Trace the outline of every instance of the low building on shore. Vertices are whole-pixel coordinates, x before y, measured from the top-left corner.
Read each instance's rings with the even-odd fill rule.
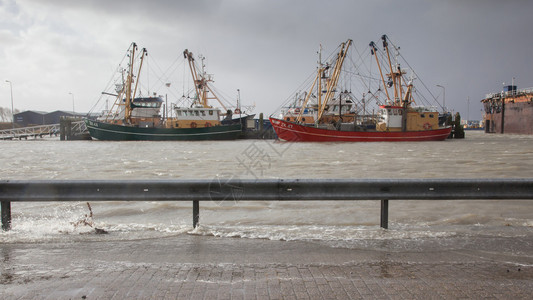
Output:
[[[78,117],[80,118],[86,115],[78,113],[58,110],[53,112],[48,113],[48,112],[30,110],[28,111],[21,112],[14,115],[16,127],[25,127],[42,125],[59,124],[61,117]]]

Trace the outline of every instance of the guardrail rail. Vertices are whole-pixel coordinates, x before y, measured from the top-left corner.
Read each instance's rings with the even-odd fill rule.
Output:
[[[6,230],[11,230],[11,203],[26,201],[148,201],[193,201],[193,227],[197,227],[199,220],[199,201],[291,201],[368,200],[381,200],[381,228],[388,228],[389,200],[499,200],[522,199],[533,200],[533,179],[276,179],[246,180],[216,178],[212,180],[51,180],[0,180],[0,193],[2,228]]]

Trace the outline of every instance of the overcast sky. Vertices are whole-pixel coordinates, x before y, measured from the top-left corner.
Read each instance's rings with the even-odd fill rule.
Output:
[[[152,0],[111,1],[107,0],[78,1],[64,0],[0,0],[0,107],[11,107],[10,86],[5,80],[13,82],[14,109],[51,111],[58,110],[72,110],[73,101],[77,112],[87,112],[93,107],[132,41],[146,48],[158,67],[164,70],[179,58],[185,48],[207,58],[208,72],[215,75],[215,86],[227,96],[235,98],[240,88],[243,104],[256,104],[255,112],[273,113],[315,69],[319,44],[328,54],[349,37],[360,51],[368,51],[368,43],[373,40],[378,42],[382,34],[387,34],[432,92],[442,102],[442,90],[437,84],[445,86],[447,107],[468,117],[467,99],[470,98],[469,119],[481,119],[480,100],[488,93],[501,91],[503,83],[510,84],[514,76],[518,88],[533,87],[533,1],[465,0],[448,1],[394,0],[353,1],[347,0],[279,0],[198,0],[192,1]],[[180,90],[182,84],[176,78],[173,87]],[[178,68],[177,75],[183,77],[183,71]]]

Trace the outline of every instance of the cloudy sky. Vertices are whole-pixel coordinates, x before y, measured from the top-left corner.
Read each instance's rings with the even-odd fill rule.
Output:
[[[486,93],[501,91],[503,83],[510,84],[514,77],[518,88],[533,87],[533,61],[531,57],[533,46],[533,0],[452,0],[434,1],[412,0],[399,1],[389,0],[358,1],[352,0],[206,0],[184,1],[160,0],[115,0],[72,1],[68,0],[0,0],[0,107],[11,107],[10,86],[5,80],[12,81],[15,110],[72,110],[73,101],[77,112],[87,112],[93,108],[131,42],[147,48],[154,61],[150,68],[165,70],[182,57],[183,49],[205,56],[209,73],[215,74],[215,87],[232,100],[240,89],[243,104],[256,104],[255,112],[273,113],[315,69],[319,44],[328,54],[349,37],[360,51],[368,51],[368,43],[373,40],[377,42],[384,33],[400,48],[403,55],[440,102],[443,90],[435,85],[445,85],[446,107],[472,119],[481,119],[481,100]],[[180,79],[164,78],[171,82],[179,95],[185,84]],[[177,64],[176,77],[183,77],[184,67]]]

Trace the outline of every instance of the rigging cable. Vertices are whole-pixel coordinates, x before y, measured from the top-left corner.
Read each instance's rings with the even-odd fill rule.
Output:
[[[303,90],[306,92],[311,86],[315,79],[317,75],[317,72],[315,68],[315,71],[311,72],[309,76],[291,93],[290,92],[290,96],[285,99],[280,106],[279,106],[275,109],[275,113],[280,111],[284,108],[282,107],[291,106],[288,104],[292,101],[295,94],[298,93]],[[327,62],[338,58],[334,56],[336,56],[340,50],[342,43],[336,47],[334,51],[330,53],[328,57],[324,60]],[[334,62],[329,65],[334,66]]]
[[[117,72],[118,72],[124,62],[124,61],[128,55],[128,52],[132,45],[131,44],[128,48],[128,49],[124,55],[123,56],[119,64],[118,65],[117,69],[114,70],[116,71],[113,71],[110,79],[109,79],[107,84],[103,91],[105,91],[109,90],[111,84],[117,81],[113,79],[115,78]],[[100,104],[100,102],[102,99],[104,95],[105,94],[100,94],[97,100],[93,106],[91,108],[88,113],[89,114],[93,112]]]
[[[425,84],[420,78],[420,77],[409,64],[407,61],[399,51],[398,52],[399,55],[407,65],[409,68],[413,73],[419,80],[434,100],[440,107],[440,108],[444,109],[440,103],[436,100],[436,98],[433,94]],[[392,45],[393,45],[394,49],[398,50],[398,48],[392,43],[388,37],[387,38]],[[430,104],[429,102],[428,104]]]

